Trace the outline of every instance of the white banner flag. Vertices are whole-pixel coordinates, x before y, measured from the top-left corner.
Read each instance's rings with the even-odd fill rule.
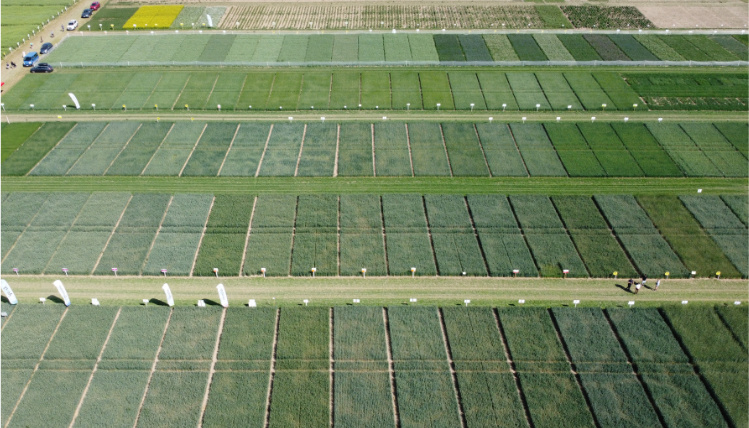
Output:
[[[10,304],[15,305],[18,303],[17,299],[9,285],[6,280],[2,279],[0,283],[2,290],[5,294],[8,299]]]
[[[228,305],[228,300],[225,289],[223,284],[218,284],[216,287],[218,291],[219,296],[221,305],[225,308],[227,308],[229,304]]]
[[[70,93],[68,94],[74,103],[76,108],[76,109],[80,109],[80,105],[76,97],[73,93]]]
[[[174,306],[174,302],[172,294],[168,284],[166,282],[162,287],[166,295],[167,302],[170,307]]]
[[[71,303],[69,297],[65,288],[63,284],[60,280],[56,280],[53,284],[57,289],[63,299],[65,306],[70,306]]]

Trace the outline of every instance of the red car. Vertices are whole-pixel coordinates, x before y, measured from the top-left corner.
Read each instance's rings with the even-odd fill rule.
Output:
[[[91,4],[90,9],[94,11],[98,10],[101,6],[100,2],[96,1]]]

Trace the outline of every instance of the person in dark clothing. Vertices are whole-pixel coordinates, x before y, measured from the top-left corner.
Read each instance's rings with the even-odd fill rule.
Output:
[[[633,283],[633,279],[630,278],[628,281],[627,286],[627,291],[631,291],[631,288],[634,282]]]

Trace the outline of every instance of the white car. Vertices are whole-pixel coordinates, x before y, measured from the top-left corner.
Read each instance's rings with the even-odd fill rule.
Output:
[[[68,23],[67,28],[68,29],[66,30],[71,31],[75,30],[78,26],[78,21],[76,20],[72,20]]]

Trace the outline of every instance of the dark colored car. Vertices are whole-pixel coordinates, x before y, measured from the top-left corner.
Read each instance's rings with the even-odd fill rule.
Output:
[[[101,6],[100,2],[96,1],[97,2],[93,2],[90,7],[91,10],[94,11],[98,10]]]
[[[49,53],[52,49],[53,48],[53,44],[48,42],[42,45],[40,49],[40,54],[45,54]]]
[[[90,18],[92,15],[93,14],[93,10],[91,9],[84,9],[82,13],[81,18]]]
[[[32,73],[47,73],[52,72],[54,71],[52,67],[47,63],[38,63],[37,65],[30,69],[31,74]]]

